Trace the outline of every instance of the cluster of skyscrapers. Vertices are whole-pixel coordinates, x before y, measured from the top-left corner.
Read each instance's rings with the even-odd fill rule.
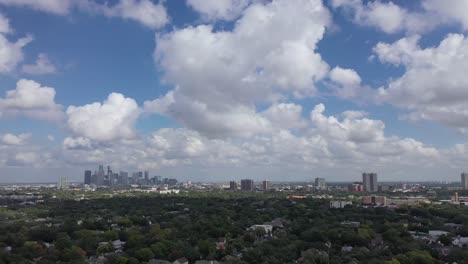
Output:
[[[103,186],[109,186],[130,185],[134,184],[141,185],[151,185],[166,184],[172,186],[177,184],[177,180],[167,178],[161,179],[161,176],[155,176],[150,178],[148,171],[141,171],[132,173],[131,178],[128,172],[122,171],[118,172],[113,172],[110,166],[107,166],[107,171],[105,170],[103,165],[99,165],[99,169],[93,172],[90,170],[86,170],[84,174],[84,184],[90,185]]]

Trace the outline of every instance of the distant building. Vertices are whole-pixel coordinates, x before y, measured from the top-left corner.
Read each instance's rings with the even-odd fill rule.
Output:
[[[362,203],[368,205],[375,205],[386,206],[387,204],[387,198],[384,196],[363,196],[362,199]]]
[[[330,201],[330,208],[343,208],[348,205],[352,205],[352,201]]]
[[[57,184],[57,189],[67,189],[68,187],[68,179],[65,177],[60,177],[60,178]]]
[[[238,188],[238,183],[235,181],[230,181],[230,190],[237,190]]]
[[[242,179],[241,182],[241,190],[244,191],[254,191],[254,181],[251,179]]]
[[[104,185],[104,181],[105,175],[104,167],[105,166],[101,165],[100,164],[99,169],[97,173],[96,179],[96,183],[94,183],[98,186],[100,186]]]
[[[121,171],[120,171],[118,180],[118,184],[121,185],[127,185],[129,184],[128,173],[129,172]]]
[[[350,184],[348,187],[349,191],[352,192],[363,192],[364,190],[363,184],[359,182],[357,182]]]
[[[269,191],[270,187],[270,181],[266,180],[265,179],[262,183],[263,189],[264,192]]]
[[[464,190],[468,190],[468,173],[465,172],[461,174],[461,183]]]
[[[316,178],[315,181],[315,185],[317,190],[325,190],[327,189],[326,182],[324,178]]]
[[[377,174],[375,173],[363,173],[362,176],[362,180],[365,192],[376,192],[378,191],[378,187]]]
[[[92,177],[92,171],[90,170],[86,170],[84,174],[84,184],[90,185],[92,182],[91,183]]]
[[[385,192],[390,191],[390,186],[388,185],[379,185],[378,189],[380,193],[381,192]]]

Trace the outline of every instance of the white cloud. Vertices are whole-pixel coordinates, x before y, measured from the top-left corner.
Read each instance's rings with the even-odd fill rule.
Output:
[[[98,102],[81,106],[69,106],[66,111],[68,119],[67,124],[70,131],[75,135],[98,141],[111,141],[121,139],[127,139],[135,137],[134,125],[140,113],[140,110],[137,104],[133,99],[124,97],[121,93],[111,93],[108,97],[102,104]]]
[[[360,85],[361,81],[361,79],[359,75],[354,70],[350,69],[345,69],[338,66],[337,66],[330,71],[330,79],[333,81],[338,83],[342,85]]]
[[[448,22],[454,22],[460,24],[464,30],[468,30],[468,18],[466,15],[466,10],[468,10],[468,0],[423,0],[422,5],[425,10],[436,13],[439,16],[441,20],[448,20]]]
[[[72,10],[77,10],[91,14],[100,14],[111,17],[117,17],[134,20],[152,29],[157,29],[167,24],[170,20],[166,9],[163,5],[163,0],[160,4],[155,4],[150,0],[120,0],[111,6],[106,3],[104,4],[95,0],[0,0],[0,4],[12,6],[27,7],[32,9],[57,15],[65,16],[70,14]],[[2,24],[0,19],[0,30]]]
[[[401,77],[393,80],[385,87],[379,88],[379,95],[382,100],[411,111],[406,117],[413,120],[433,120],[458,129],[462,132],[468,132],[468,113],[467,109],[468,103],[468,81],[466,77],[466,70],[468,66],[468,41],[462,34],[449,34],[437,47],[421,48],[418,44],[419,37],[409,37],[401,39],[392,44],[380,43],[373,50],[381,62],[393,65],[402,65],[406,71]]]
[[[166,33],[157,35],[155,55],[156,61],[164,71],[164,80],[178,87],[172,93],[155,101],[145,103],[146,109],[164,113],[190,128],[212,137],[241,135],[246,136],[265,131],[271,128],[269,122],[257,113],[255,103],[270,102],[289,96],[304,97],[318,94],[315,82],[327,76],[328,66],[315,51],[317,42],[321,40],[330,19],[329,13],[319,0],[310,0],[290,1],[280,0],[264,4],[256,3],[249,6],[236,23],[232,31],[215,31],[211,25],[192,26]]]
[[[331,0],[331,4],[333,8],[337,9],[341,8],[346,15],[350,16],[353,22],[360,25],[374,27],[386,33],[394,33],[404,31],[411,33],[422,33],[433,29],[441,25],[459,24],[464,30],[468,30],[468,20],[464,12],[468,7],[468,0],[421,0],[421,7],[419,11],[411,11],[397,5],[391,1],[386,2],[378,0],[374,1],[368,1],[366,5],[362,0]]]
[[[162,3],[156,4],[149,0],[120,0],[117,4],[111,7],[107,7],[103,9],[105,15],[110,16],[114,16],[137,21],[142,24],[148,27],[153,29],[157,29],[167,24],[170,20],[166,10]]]
[[[91,140],[87,138],[81,137],[74,138],[68,137],[64,139],[63,143],[63,147],[66,149],[92,149],[93,147]]]
[[[26,133],[17,135],[9,133],[5,133],[7,134],[0,134],[0,144],[7,145],[24,145],[29,142],[31,135],[30,133]]]
[[[6,34],[4,33],[9,33],[13,30],[10,27],[9,19],[2,14],[0,12],[0,33]]]
[[[301,134],[284,129],[273,129],[267,133],[252,135],[252,137],[215,139],[207,137],[198,132],[185,128],[164,128],[143,137],[97,146],[84,138],[72,142],[78,142],[74,147],[64,148],[62,156],[70,164],[84,164],[109,163],[132,168],[151,169],[177,168],[192,175],[211,171],[219,173],[220,168],[226,168],[225,172],[244,167],[252,177],[257,169],[273,168],[280,174],[291,170],[320,171],[338,168],[356,172],[356,178],[363,169],[376,168],[380,171],[419,166],[426,164],[443,164],[444,158],[439,150],[410,138],[401,138],[394,136],[386,136],[384,132],[385,126],[382,121],[368,118],[366,113],[358,111],[346,111],[341,114],[343,118],[325,115],[325,106],[319,103],[311,113],[311,119],[303,121],[304,129]],[[287,108],[294,118],[287,117],[286,120],[295,119],[301,107],[291,104],[273,106],[272,109]]]
[[[0,0],[0,4],[16,6],[23,7],[29,7],[37,10],[51,13],[59,15],[64,15],[68,14],[74,2],[73,0]],[[80,1],[75,1],[78,2]]]
[[[17,82],[15,90],[10,90],[6,92],[6,98],[0,98],[0,118],[14,116],[26,116],[35,119],[53,121],[58,121],[63,117],[62,106],[55,103],[55,89],[50,87],[44,87],[40,84],[31,80],[22,79]]]
[[[0,34],[0,73],[7,73],[15,70],[18,64],[23,61],[24,57],[23,48],[25,46],[32,41],[32,37],[28,36],[18,39],[15,43],[11,42],[2,34]]]
[[[302,106],[300,105],[289,103],[282,103],[278,104],[275,104],[269,107],[269,108],[260,114],[265,117],[274,127],[281,129],[294,129],[303,128],[306,126],[306,122],[302,117]]]
[[[27,64],[22,66],[22,71],[29,74],[39,75],[42,74],[48,74],[57,72],[55,67],[50,61],[47,55],[43,53],[40,54],[39,54],[35,64]]]
[[[235,19],[240,16],[243,10],[250,4],[251,0],[187,0],[187,4],[202,15],[204,19],[210,20],[214,20],[218,19],[225,20],[231,20]]]

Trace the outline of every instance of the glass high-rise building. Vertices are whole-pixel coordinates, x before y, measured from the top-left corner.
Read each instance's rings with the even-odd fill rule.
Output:
[[[90,170],[86,170],[84,174],[84,184],[88,184],[89,185],[91,184],[92,176],[92,171]]]
[[[377,192],[378,190],[378,185],[377,174],[375,173],[363,173],[362,176],[363,180],[362,180],[365,193],[366,192]]]

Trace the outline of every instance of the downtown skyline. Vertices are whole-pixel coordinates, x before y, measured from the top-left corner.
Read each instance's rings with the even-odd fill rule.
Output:
[[[117,171],[148,171],[180,180],[227,182],[232,179],[250,178],[259,181],[267,178],[272,181],[306,181],[311,178],[325,178],[327,182],[354,181],[365,171],[378,172],[379,181],[460,181],[460,174],[468,169],[468,85],[465,72],[468,67],[468,20],[463,11],[468,9],[468,1],[419,0],[415,1],[269,0],[178,1],[114,0],[104,4],[99,1],[50,0],[46,1],[0,0],[0,182],[54,182],[60,177],[66,177],[71,181],[81,181],[84,169],[107,163]]]

